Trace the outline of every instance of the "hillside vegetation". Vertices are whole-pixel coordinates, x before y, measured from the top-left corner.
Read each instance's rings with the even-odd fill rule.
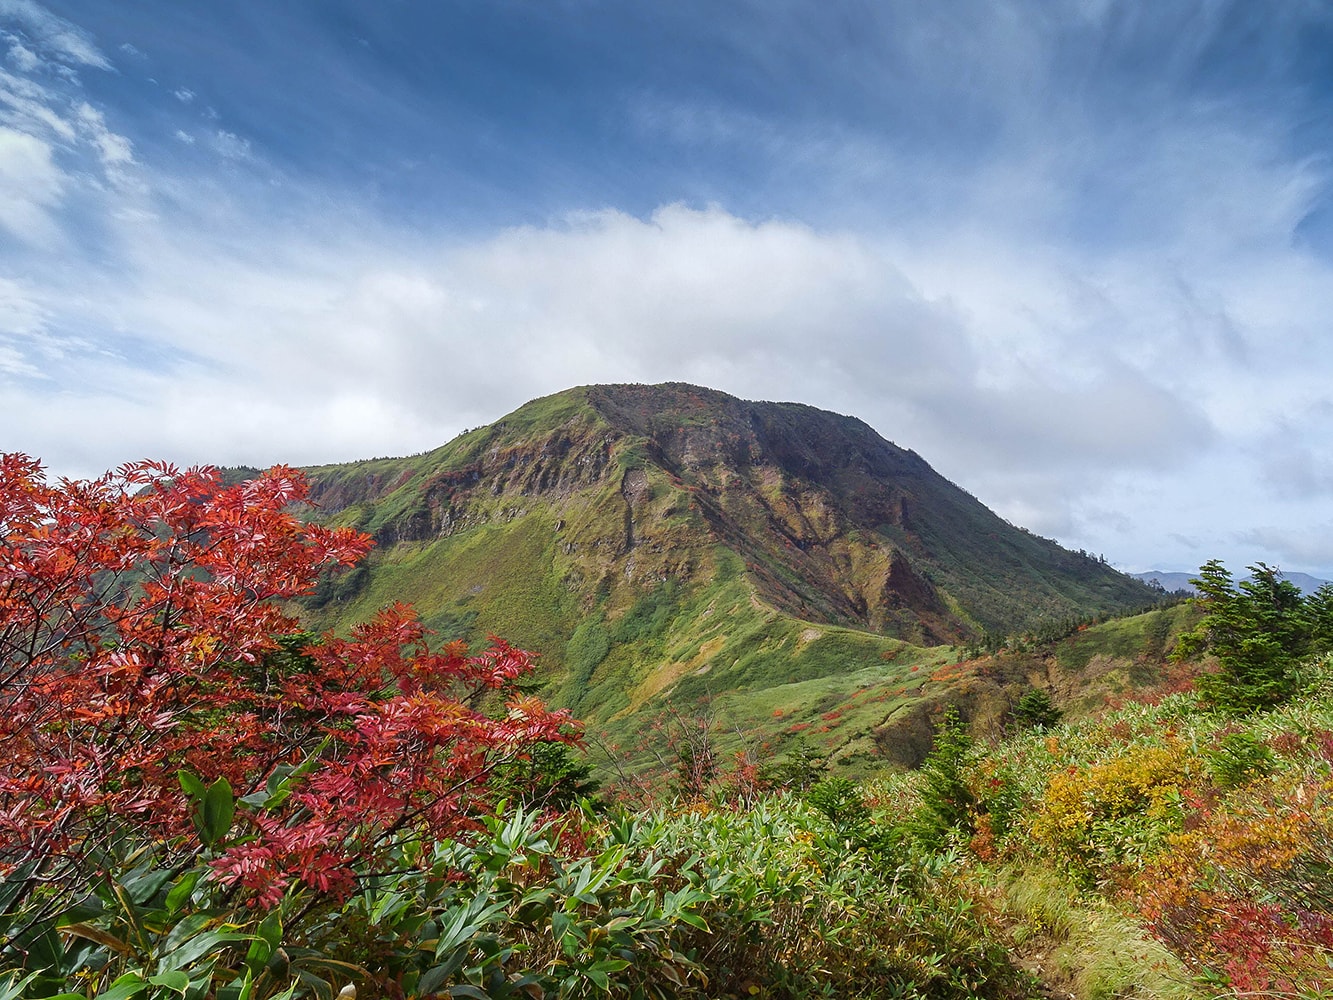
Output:
[[[920,768],[855,783],[810,740],[775,754],[720,753],[713,719],[672,715],[685,739],[658,741],[676,763],[654,799],[637,774],[599,793],[574,755],[578,726],[521,690],[529,659],[501,641],[473,656],[461,642],[434,651],[409,607],[393,605],[345,636],[309,634],[283,609],[330,565],[351,565],[368,547],[365,535],[301,522],[291,512],[308,487],[290,468],[227,487],[215,473],[142,463],[98,482],[45,484],[37,462],[0,455],[6,584],[0,591],[0,740],[10,757],[0,776],[0,997],[11,1000],[348,1000],[354,996],[496,998],[936,998],[1280,996],[1314,1000],[1333,993],[1333,588],[1306,597],[1265,566],[1239,585],[1215,562],[1200,572],[1201,601],[1132,618],[1014,636],[993,652],[939,668],[951,697],[928,713],[929,748]],[[1125,701],[1116,709],[1061,723],[1061,684],[1083,675]],[[985,737],[982,690],[1006,688],[1025,691]],[[1165,652],[1186,671],[1135,691],[1134,670]]]
[[[539,654],[541,695],[576,712],[613,743],[627,748],[663,714],[709,712],[734,723],[783,718],[768,736],[799,725],[821,728],[821,717],[854,694],[875,705],[846,730],[854,757],[887,752],[889,761],[918,762],[925,750],[919,721],[908,708],[949,686],[937,669],[959,659],[944,646],[1150,606],[1158,595],[1100,562],[1013,527],[934,472],[919,456],[885,441],[861,421],[796,404],[746,402],[709,389],[672,385],[582,387],[535,401],[428,454],[309,469],[319,518],[370,533],[378,545],[362,568],[325,581],[305,605],[312,627],[344,629],[393,599],[410,601],[441,636],[478,642],[492,632]],[[899,727],[910,736],[901,746],[887,735]]]

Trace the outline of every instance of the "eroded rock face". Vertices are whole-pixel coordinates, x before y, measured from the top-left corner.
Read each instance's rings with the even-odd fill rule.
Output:
[[[534,401],[494,424],[465,434],[430,454],[311,469],[319,515],[373,534],[378,548],[355,572],[324,580],[306,606],[319,628],[345,628],[392,600],[412,601],[435,636],[480,643],[492,631],[538,654],[543,697],[627,740],[636,740],[668,699],[686,705],[720,692],[746,706],[746,692],[781,687],[815,691],[797,682],[843,674],[880,678],[875,695],[858,701],[856,750],[908,765],[920,763],[931,744],[934,711],[946,700],[981,721],[1009,702],[1000,678],[974,678],[928,669],[946,654],[923,654],[912,647],[955,643],[989,631],[1013,632],[1036,615],[1065,618],[1143,603],[1147,589],[1086,558],[1012,527],[933,471],[922,458],[885,440],[863,422],[798,404],[749,403],[709,390],[677,385],[589,387]],[[803,705],[797,692],[782,711],[810,712],[801,726],[821,726],[835,705]],[[770,720],[772,734],[796,734],[797,724]]]
[[[358,523],[383,546],[425,542],[489,525],[519,523],[536,508],[558,511],[561,550],[575,562],[571,575],[590,587],[646,584],[678,572],[709,572],[711,547],[721,544],[743,558],[760,600],[787,614],[819,622],[849,624],[925,644],[958,641],[984,629],[1011,630],[1035,615],[1086,612],[1093,597],[1108,609],[1144,601],[1144,588],[1107,568],[1013,527],[932,470],[922,458],[885,440],[862,421],[794,403],[750,403],[707,389],[675,383],[655,386],[592,386],[536,401],[493,425],[466,434],[434,454],[399,464],[377,462],[316,471],[313,498],[327,514],[356,509]]]

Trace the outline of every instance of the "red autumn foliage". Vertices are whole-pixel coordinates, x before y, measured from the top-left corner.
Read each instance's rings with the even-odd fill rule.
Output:
[[[97,869],[129,830],[164,852],[191,855],[200,849],[190,802],[181,792],[180,770],[192,771],[207,785],[224,778],[239,799],[230,837],[214,846],[216,874],[271,901],[294,881],[341,896],[353,887],[353,870],[372,871],[376,851],[391,837],[442,838],[470,826],[485,803],[486,778],[499,763],[519,756],[534,742],[576,738],[572,720],[530,698],[503,696],[531,665],[529,656],[497,639],[477,657],[459,643],[432,652],[427,632],[407,606],[392,605],[347,638],[307,636],[284,602],[311,591],[321,574],[352,565],[367,553],[371,539],[357,532],[302,522],[292,511],[308,498],[308,485],[300,472],[280,466],[248,482],[227,486],[217,470],[142,462],[95,480],[47,482],[39,463],[24,455],[0,455],[0,758],[0,877],[20,878],[29,887]]]
[[[1138,906],[1154,934],[1191,965],[1223,977],[1236,994],[1279,996],[1314,995],[1327,984],[1329,956],[1333,955],[1333,922],[1326,874],[1333,863],[1333,785],[1324,777],[1294,782],[1281,776],[1251,786],[1224,803],[1188,794],[1186,802],[1198,815],[1136,879]]]

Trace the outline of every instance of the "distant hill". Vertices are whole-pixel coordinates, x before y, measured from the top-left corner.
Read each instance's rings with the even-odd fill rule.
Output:
[[[1011,525],[935,472],[919,455],[886,441],[860,420],[793,403],[746,402],[710,389],[674,384],[581,387],[539,399],[428,454],[311,468],[319,517],[371,532],[379,546],[362,568],[325,583],[308,604],[312,625],[341,628],[390,600],[411,600],[438,632],[475,641],[491,631],[542,654],[544,694],[607,731],[629,740],[667,704],[696,706],[701,698],[734,714],[737,726],[758,715],[815,719],[872,683],[891,692],[866,734],[942,684],[921,669],[949,662],[947,645],[1089,615],[1106,615],[1149,605],[1156,595],[1149,587],[1093,559]]]
[[[1281,578],[1290,581],[1305,593],[1312,593],[1331,582],[1303,573],[1280,573]]]
[[[1169,593],[1183,591],[1189,593],[1196,593],[1195,589],[1189,581],[1198,575],[1198,571],[1188,572],[1166,571],[1153,570],[1139,573],[1128,574],[1146,583],[1159,585],[1163,590]]]
[[[1198,571],[1188,572],[1164,571],[1153,570],[1145,572],[1129,574],[1135,578],[1150,584],[1155,581],[1167,592],[1183,591],[1194,593],[1196,589],[1189,583],[1190,579],[1198,576]],[[1312,593],[1329,582],[1304,573],[1280,573],[1281,578],[1289,581],[1294,584],[1304,593]]]

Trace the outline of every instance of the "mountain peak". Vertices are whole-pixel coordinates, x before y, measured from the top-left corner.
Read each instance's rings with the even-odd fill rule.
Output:
[[[910,665],[934,657],[922,648],[1147,605],[1153,591],[1093,559],[1012,526],[931,469],[925,459],[886,440],[862,421],[801,404],[745,401],[708,388],[671,384],[579,386],[532,402],[425,455],[310,469],[320,516],[370,532],[379,544],[364,567],[325,584],[309,603],[312,625],[331,628],[364,618],[388,600],[411,600],[438,634],[474,640],[493,632],[544,656],[550,697],[600,725],[629,726],[662,698],[707,698],[710,692],[759,692],[862,670],[900,677],[903,692],[921,686]]]
[[[666,579],[686,565],[694,572],[715,561],[707,554],[720,545],[743,560],[758,600],[783,613],[815,621],[861,628],[928,644],[1020,628],[1034,619],[1109,611],[1144,601],[1146,588],[1100,563],[1010,525],[934,471],[923,458],[882,438],[863,421],[798,403],[746,401],[710,388],[672,383],[580,386],[531,401],[491,425],[469,432],[429,455],[370,471],[365,463],[314,470],[317,498],[327,512],[365,508],[349,520],[370,526],[382,543],[438,541],[498,520],[516,521],[540,507],[564,524],[587,523],[588,537],[567,539],[569,558],[604,591],[640,587],[636,574]],[[607,505],[619,509],[611,532]]]

